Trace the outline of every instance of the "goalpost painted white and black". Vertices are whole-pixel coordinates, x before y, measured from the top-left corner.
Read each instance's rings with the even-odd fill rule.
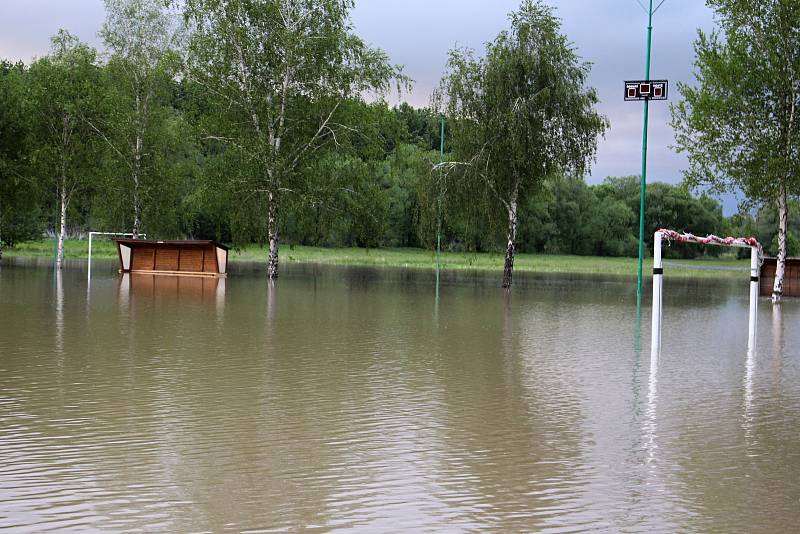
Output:
[[[749,315],[748,346],[751,350],[755,348],[759,289],[759,273],[763,255],[762,247],[755,238],[731,237],[722,238],[717,236],[698,237],[688,233],[680,233],[672,230],[660,229],[654,235],[653,274],[652,326],[651,339],[651,349],[653,353],[660,351],[661,345],[662,319],[662,297],[664,266],[662,258],[662,244],[664,240],[671,241],[744,248],[750,248],[751,252],[750,273],[750,294]]]

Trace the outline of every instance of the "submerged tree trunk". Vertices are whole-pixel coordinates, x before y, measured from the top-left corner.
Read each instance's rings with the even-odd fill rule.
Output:
[[[781,178],[780,180],[778,197],[777,201],[778,213],[778,248],[777,261],[774,284],[773,288],[772,301],[776,303],[781,301],[783,296],[785,267],[787,252],[788,213],[786,183],[785,179]]]
[[[515,253],[515,244],[517,225],[517,195],[516,191],[507,206],[508,214],[508,224],[507,245],[504,268],[502,287],[506,289],[510,288],[512,284],[513,268]]]
[[[268,197],[268,228],[269,250],[267,270],[269,280],[275,280],[278,276],[279,259],[278,250],[279,244],[278,221],[278,203],[277,196],[271,191]]]
[[[63,268],[64,254],[64,240],[66,229],[67,194],[63,180],[60,189],[60,220],[58,240],[57,251],[56,268],[59,270]]]

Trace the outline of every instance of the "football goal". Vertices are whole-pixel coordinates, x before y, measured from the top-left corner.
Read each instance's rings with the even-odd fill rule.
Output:
[[[654,235],[653,274],[652,326],[651,337],[651,350],[655,353],[660,351],[661,345],[662,319],[662,295],[664,268],[665,263],[662,259],[662,242],[667,241],[745,248],[749,248],[751,252],[750,270],[750,288],[748,349],[755,349],[759,287],[759,273],[763,255],[762,247],[756,239],[751,237],[729,237],[723,238],[712,235],[705,237],[700,237],[687,233],[681,233],[666,229],[659,229]]]
[[[130,233],[116,232],[109,232],[89,231],[88,248],[88,258],[87,279],[91,282],[92,250],[93,240],[96,236],[119,237],[133,236],[134,234]],[[141,238],[146,238],[146,234],[139,234]]]

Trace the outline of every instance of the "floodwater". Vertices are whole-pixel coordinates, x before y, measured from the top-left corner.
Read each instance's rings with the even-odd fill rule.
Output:
[[[497,286],[500,275],[446,274],[437,305],[431,272],[286,266],[276,287],[269,286],[257,269],[234,264],[232,276],[221,282],[116,275],[112,263],[95,263],[89,287],[84,264],[73,263],[58,277],[49,267],[5,260],[0,272],[0,529],[9,531],[302,532],[798,532],[800,513],[800,301],[787,301],[778,309],[760,301],[757,351],[747,352],[748,279],[712,281],[665,280],[663,349],[659,359],[650,359],[649,298],[637,324],[634,279],[602,277],[517,276],[510,299]]]

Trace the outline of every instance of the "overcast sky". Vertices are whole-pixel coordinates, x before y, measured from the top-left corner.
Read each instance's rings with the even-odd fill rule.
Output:
[[[641,173],[642,104],[623,101],[623,80],[643,78],[645,58],[646,14],[635,0],[549,0],[563,22],[562,30],[574,44],[580,56],[594,64],[589,82],[598,89],[601,100],[600,111],[610,119],[611,127],[600,144],[597,162],[587,180],[595,184],[606,177]],[[369,43],[386,51],[394,63],[404,65],[405,73],[415,80],[414,89],[403,98],[416,106],[425,106],[444,69],[448,50],[457,44],[482,51],[485,43],[508,25],[507,14],[519,5],[518,0],[358,0],[352,16],[356,32]],[[0,0],[0,57],[27,62],[49,51],[49,37],[64,27],[97,48],[102,47],[96,34],[104,19],[103,0]],[[670,101],[677,99],[676,81],[692,83],[693,43],[698,27],[709,31],[713,25],[712,13],[702,0],[666,0],[654,18],[651,77],[670,80]],[[679,182],[686,159],[669,148],[674,138],[669,123],[668,103],[652,102],[650,108],[648,181]],[[730,212],[736,204],[728,201],[725,212]]]

